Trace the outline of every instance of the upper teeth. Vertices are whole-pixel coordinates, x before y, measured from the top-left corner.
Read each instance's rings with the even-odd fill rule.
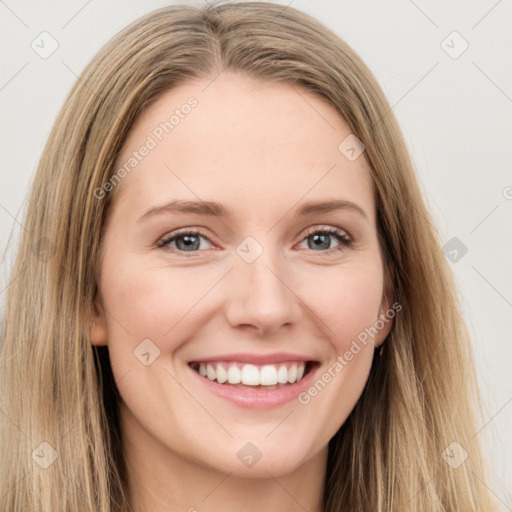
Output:
[[[269,386],[278,384],[295,383],[303,378],[305,367],[305,363],[291,363],[275,365],[271,364],[261,366],[257,366],[252,364],[230,363],[213,363],[199,364],[199,372],[202,376],[220,383],[241,384],[254,386],[263,385]]]

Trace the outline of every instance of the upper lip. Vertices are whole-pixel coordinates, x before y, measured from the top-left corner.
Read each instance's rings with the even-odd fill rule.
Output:
[[[242,362],[243,363],[258,365],[273,364],[292,361],[303,361],[305,362],[310,361],[317,362],[314,358],[302,355],[291,353],[257,354],[259,353],[233,353],[229,354],[221,354],[213,356],[194,359],[190,360],[189,363],[193,363],[197,362],[202,363],[222,361]]]

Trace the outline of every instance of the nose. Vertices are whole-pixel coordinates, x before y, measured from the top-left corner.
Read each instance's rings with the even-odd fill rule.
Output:
[[[238,261],[230,275],[229,283],[226,283],[228,297],[226,315],[228,321],[233,327],[256,331],[261,335],[270,335],[283,328],[292,326],[301,317],[301,301],[297,293],[293,288],[293,283],[289,272],[285,272],[283,264],[277,265],[277,261],[270,262],[264,254],[251,263],[247,263],[242,260]]]

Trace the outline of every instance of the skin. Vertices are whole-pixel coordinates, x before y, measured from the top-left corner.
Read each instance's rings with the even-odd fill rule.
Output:
[[[133,128],[118,162],[124,162],[171,112],[193,95],[199,103],[136,167],[117,188],[104,233],[100,279],[91,338],[92,344],[109,346],[112,368],[121,396],[121,427],[129,476],[129,495],[135,511],[202,510],[323,511],[322,499],[328,443],[352,411],[367,381],[375,346],[381,345],[391,326],[389,321],[306,406],[293,400],[277,409],[244,409],[211,394],[191,372],[186,362],[198,358],[233,352],[260,353],[294,352],[320,361],[319,378],[367,327],[371,326],[391,306],[378,240],[372,183],[363,154],[351,163],[337,148],[352,131],[332,106],[313,94],[284,84],[267,83],[225,72],[214,81],[190,81],[167,92],[142,113]],[[145,211],[175,199],[217,201],[233,213],[225,218],[168,212],[138,221]],[[349,208],[297,217],[293,214],[305,201],[341,199],[357,204],[366,215]],[[159,248],[158,241],[181,228],[200,228],[203,236],[199,250],[188,252],[174,242]],[[333,234],[320,249],[308,244],[307,228],[337,227],[352,238],[352,246],[344,246]],[[250,265],[236,253],[236,247],[249,235],[263,247],[263,253]],[[146,367],[133,353],[143,339],[150,339],[160,350],[159,357]],[[249,441],[263,454],[253,467],[243,465],[236,454]]]

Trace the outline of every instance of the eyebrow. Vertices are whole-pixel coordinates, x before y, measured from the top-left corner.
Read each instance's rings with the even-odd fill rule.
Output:
[[[222,204],[210,201],[200,201],[174,200],[166,204],[156,207],[151,208],[144,213],[137,221],[138,222],[165,213],[187,213],[205,216],[223,217],[228,217],[232,214]],[[338,210],[351,210],[356,212],[368,220],[366,212],[358,205],[350,201],[334,199],[325,201],[312,201],[302,204],[295,214],[296,217],[323,213],[327,213]]]

